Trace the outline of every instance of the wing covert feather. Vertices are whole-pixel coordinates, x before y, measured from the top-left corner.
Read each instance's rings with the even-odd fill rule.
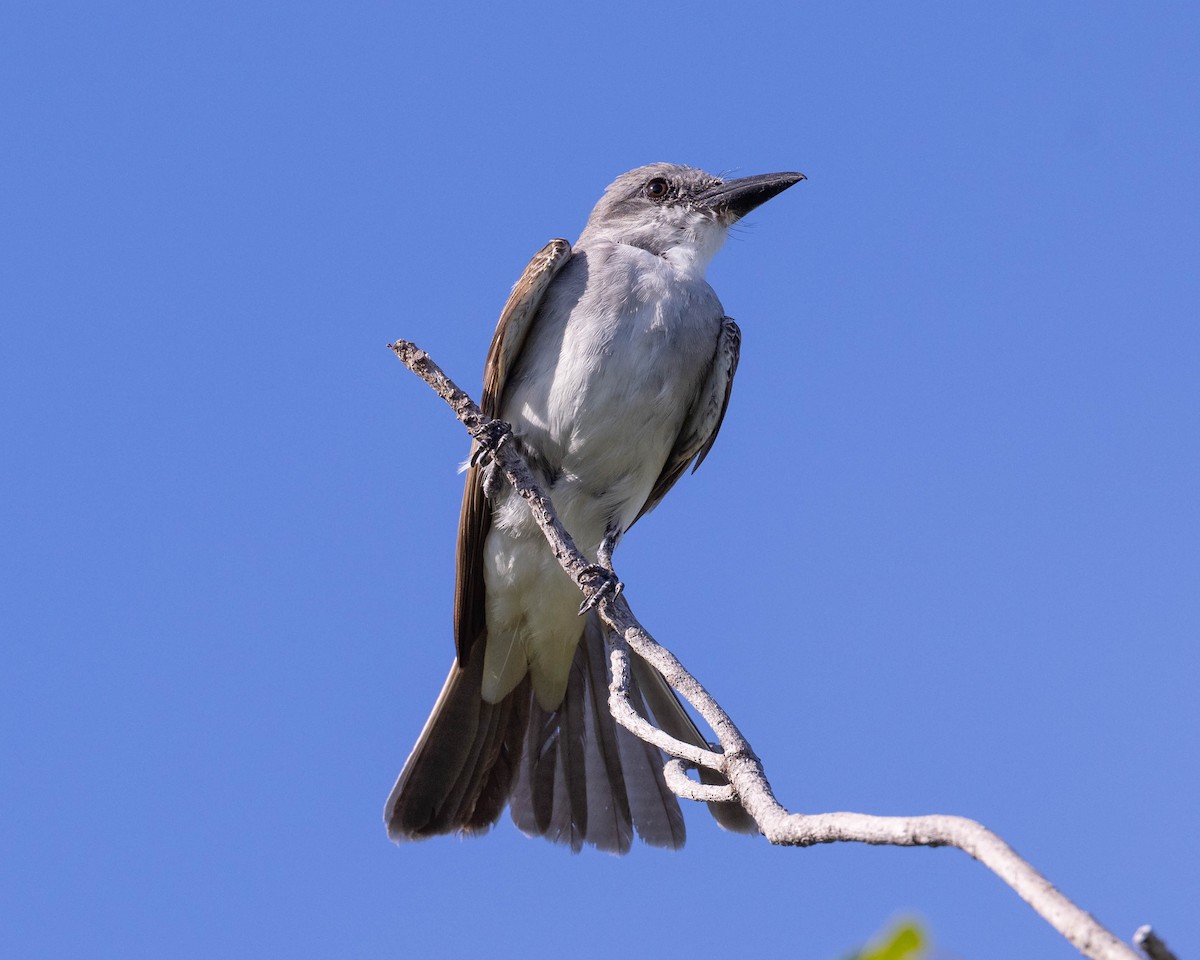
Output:
[[[718,338],[712,366],[680,433],[647,500],[638,515],[638,520],[655,507],[695,460],[693,471],[699,468],[713,446],[728,407],[740,353],[741,332],[733,318],[724,317]]]

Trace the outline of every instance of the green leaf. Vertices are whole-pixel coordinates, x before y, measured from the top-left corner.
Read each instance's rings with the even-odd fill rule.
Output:
[[[921,928],[915,921],[907,920],[899,923],[881,937],[871,943],[855,956],[853,960],[917,960],[924,952],[927,945],[926,938]]]

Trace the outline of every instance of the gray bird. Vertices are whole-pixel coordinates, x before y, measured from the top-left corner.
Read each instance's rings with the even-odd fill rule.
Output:
[[[630,526],[656,506],[689,466],[703,462],[721,426],[738,361],[740,332],[705,279],[705,270],[733,222],[805,177],[795,172],[726,180],[686,166],[656,163],[622,174],[605,190],[574,248],[561,239],[551,241],[529,263],[504,307],[485,363],[482,411],[511,424],[541,484],[579,547],[594,559],[602,541],[612,547]],[[580,592],[556,561],[521,498],[503,481],[485,484],[486,468],[474,464],[467,472],[458,538],[455,610],[456,659],[443,690],[387,801],[384,815],[390,838],[400,841],[447,833],[482,834],[498,819],[507,803],[520,830],[580,849],[584,842],[615,853],[628,851],[635,830],[649,844],[678,849],[686,838],[680,806],[663,781],[661,753],[616,725],[608,711],[603,629],[595,610],[580,615]],[[706,741],[658,673],[634,656],[635,702],[672,736],[703,746]],[[750,833],[755,825],[736,804],[709,804],[714,816],[727,828]]]

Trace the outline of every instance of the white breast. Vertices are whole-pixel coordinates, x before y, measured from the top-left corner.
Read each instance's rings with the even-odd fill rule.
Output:
[[[501,414],[539,457],[544,482],[562,520],[580,548],[592,556],[610,524],[627,530],[648,498],[714,359],[723,312],[716,296],[701,275],[639,249],[604,242],[576,252],[553,285],[506,385]],[[551,555],[522,501],[513,494],[494,505],[494,525],[485,549],[489,641],[485,685],[487,699],[502,695],[530,669],[540,701],[551,706],[558,702],[582,624],[576,614],[580,596]]]
[[[722,314],[718,299],[702,277],[682,273],[676,265],[637,248],[607,244],[577,254],[549,295],[505,398],[504,413],[530,444],[542,452],[549,464],[609,501],[618,496],[613,485],[622,487],[621,498],[647,495],[675,441],[714,355]]]

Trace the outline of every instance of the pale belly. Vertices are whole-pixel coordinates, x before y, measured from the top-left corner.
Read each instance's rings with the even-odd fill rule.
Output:
[[[653,302],[640,311],[623,310],[620,323],[581,323],[576,316],[558,329],[544,325],[525,351],[524,366],[505,400],[503,414],[526,444],[543,458],[543,481],[568,532],[591,559],[610,526],[623,533],[638,516],[656,482],[712,361],[721,322],[720,306],[704,284],[710,301],[702,312],[669,302]],[[505,696],[529,672],[540,705],[553,710],[562,700],[574,653],[584,625],[578,614],[581,593],[558,565],[523,501],[509,490],[493,506],[493,524],[484,549],[487,633],[483,698],[493,702]]]

